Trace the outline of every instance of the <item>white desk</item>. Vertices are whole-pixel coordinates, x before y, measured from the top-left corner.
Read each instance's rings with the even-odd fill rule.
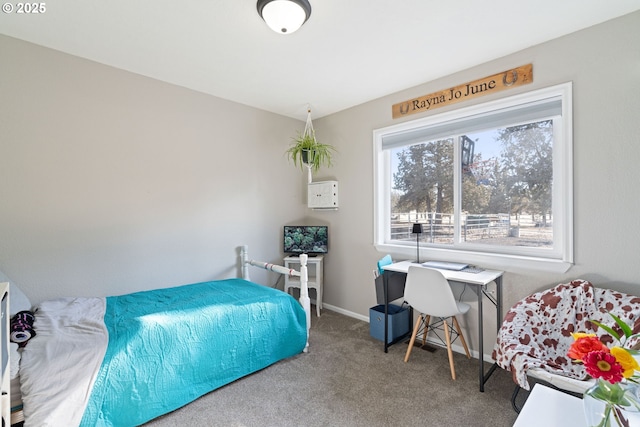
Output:
[[[570,395],[538,383],[536,383],[515,422],[513,427],[586,427],[587,423],[584,414],[583,403],[582,399]]]
[[[435,269],[441,272],[447,280],[469,284],[477,287],[478,303],[478,313],[479,373],[480,391],[484,392],[484,384],[491,375],[498,365],[494,364],[485,376],[484,369],[483,324],[483,294],[497,307],[497,328],[499,329],[502,324],[502,279],[503,271],[491,270],[486,270],[476,273],[471,273],[467,272],[442,269]],[[406,275],[410,266],[420,266],[424,268],[421,264],[417,264],[410,261],[402,261],[382,267],[385,272],[384,276],[385,308],[385,320],[384,349],[386,353],[388,347],[387,340],[388,335],[387,308],[389,302],[387,294],[388,290],[388,277],[389,273],[400,273]],[[496,285],[496,295],[494,296],[486,291],[487,285],[494,281]]]

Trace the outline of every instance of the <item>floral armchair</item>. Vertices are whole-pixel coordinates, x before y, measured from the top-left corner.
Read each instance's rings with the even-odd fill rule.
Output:
[[[606,332],[589,321],[594,320],[611,327],[623,335],[608,313],[614,313],[632,328],[634,333],[640,332],[640,298],[608,289],[595,288],[590,282],[583,280],[575,280],[565,284],[561,284],[551,289],[532,294],[515,304],[506,314],[502,325],[498,333],[497,341],[492,355],[500,367],[511,372],[515,383],[524,390],[530,390],[528,375],[541,379],[561,389],[581,393],[591,385],[583,366],[572,362],[566,354],[574,340],[570,333],[577,332],[595,333],[605,344],[610,345],[615,340]],[[634,337],[626,344],[630,346],[636,345],[640,339]],[[513,401],[519,389],[515,389]]]

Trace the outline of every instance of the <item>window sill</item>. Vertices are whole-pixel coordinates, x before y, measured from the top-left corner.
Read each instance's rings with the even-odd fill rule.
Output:
[[[437,260],[466,263],[486,268],[508,271],[518,271],[522,270],[537,271],[559,274],[567,272],[573,265],[573,263],[554,259],[503,254],[489,253],[483,253],[451,249],[426,248],[422,247],[420,250],[420,261]],[[395,258],[416,259],[416,247],[407,245],[375,244],[377,251],[390,254]]]

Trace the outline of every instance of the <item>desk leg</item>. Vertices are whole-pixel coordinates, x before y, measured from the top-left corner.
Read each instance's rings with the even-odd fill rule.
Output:
[[[502,276],[495,279],[496,289],[496,314],[497,318],[496,321],[497,328],[497,332],[499,332],[503,321],[502,312]],[[498,366],[495,361],[483,379],[483,385],[496,369]]]
[[[403,280],[406,280],[406,273],[402,273],[389,271],[384,271],[383,274],[384,311],[384,350],[386,354],[388,351],[388,347],[398,342],[400,342],[410,335],[413,324],[413,308],[409,306],[408,333],[398,337],[389,342],[389,307],[390,303],[389,298],[389,283],[392,276],[399,274],[403,274]],[[395,296],[398,294],[394,293],[391,295]]]
[[[503,321],[502,308],[502,297],[503,299],[502,290],[502,275],[495,280],[496,287],[497,305],[496,303],[497,311],[496,309],[497,315],[497,320],[496,324],[497,326],[497,330],[499,331]]]
[[[388,298],[388,293],[389,273],[385,271],[383,274],[383,279],[384,301],[384,352],[387,353],[388,351],[388,307],[389,303]]]
[[[479,369],[480,392],[483,392],[485,383],[493,373],[497,367],[496,363],[493,364],[485,376],[484,374],[483,357],[484,355],[483,350],[483,340],[482,307],[482,293],[483,295],[482,287],[480,287],[478,306],[479,308],[479,344],[480,348],[479,361]],[[502,276],[495,279],[496,289],[496,299],[495,303],[496,307],[497,325],[497,329],[500,329],[502,322]]]

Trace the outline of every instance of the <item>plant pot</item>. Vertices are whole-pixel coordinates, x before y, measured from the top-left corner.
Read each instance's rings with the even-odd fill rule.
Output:
[[[315,154],[315,150],[302,150],[301,154],[303,163],[309,165],[314,163]]]

